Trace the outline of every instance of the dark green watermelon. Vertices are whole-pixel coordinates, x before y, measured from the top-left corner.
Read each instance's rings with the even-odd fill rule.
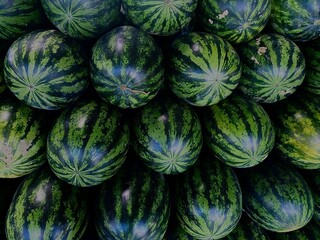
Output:
[[[262,162],[270,153],[275,143],[275,130],[272,122],[267,113],[260,104],[242,95],[233,94],[229,97],[212,106],[208,107],[204,112],[203,120],[204,122],[204,134],[207,145],[218,158],[225,163],[233,167],[237,167],[241,168],[254,166]]]
[[[15,193],[8,211],[6,218],[6,235],[8,240],[15,240],[19,239],[28,240],[42,240],[46,239],[65,240],[73,240],[80,239],[87,226],[88,216],[86,198],[86,194],[80,189],[67,184],[60,180],[50,171],[47,166],[26,177]]]
[[[197,14],[198,14],[201,25],[206,31],[214,33],[233,43],[239,43],[246,42],[252,39],[262,31],[266,25],[271,11],[271,0],[220,0],[199,0],[199,6]]]
[[[162,51],[153,38],[143,31],[131,26],[124,26],[113,29],[101,37],[95,44],[92,50],[91,59],[91,75],[94,87],[102,99],[121,108],[136,108],[146,104],[156,95],[162,85],[164,74]]]
[[[170,197],[168,185],[163,175],[155,172],[145,166],[134,157],[131,154],[124,167],[112,178],[104,182],[100,187],[97,197],[94,219],[98,233],[100,239],[113,240],[158,239],[162,239],[167,228],[170,214]]]
[[[96,38],[110,30],[118,24],[120,17],[120,0],[67,0],[68,1],[60,0],[41,0],[42,5],[49,20],[62,32],[71,37],[82,40]]]
[[[178,38],[173,42],[168,54],[168,79],[171,89],[175,95],[189,103],[196,106],[205,106],[212,105],[229,96],[237,86],[239,82],[241,74],[241,65],[239,56],[232,46],[225,40],[213,34],[197,32],[191,32]]]
[[[101,183],[115,174],[124,162],[128,151],[129,133],[127,122],[123,115],[119,110],[101,100],[82,100],[64,110],[58,117],[49,133],[47,141],[47,155],[49,163],[54,173],[61,179],[72,185],[86,187],[97,185]]]
[[[173,197],[175,201],[175,206],[174,211],[178,218],[178,222],[185,231],[196,239],[218,239],[226,236],[235,228],[239,221],[242,213],[242,194],[238,179],[231,167],[228,166],[206,153],[206,156],[202,156],[194,166],[184,173],[180,174],[174,182],[175,190],[175,194]]]

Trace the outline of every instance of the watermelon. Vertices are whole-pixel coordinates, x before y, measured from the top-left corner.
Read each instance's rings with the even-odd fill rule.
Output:
[[[185,231],[196,239],[218,239],[226,236],[235,228],[239,221],[242,213],[242,193],[238,179],[231,167],[224,164],[211,155],[204,153],[200,158],[196,164],[187,171],[177,176],[174,186],[175,192],[174,198],[175,202],[174,211],[178,219],[178,222]]]
[[[6,220],[6,235],[8,240],[15,240],[19,239],[30,240],[55,239],[80,239],[87,226],[88,216],[87,205],[84,192],[80,189],[67,184],[55,177],[47,166],[27,176],[19,186],[15,193],[7,213]]]
[[[304,227],[312,218],[314,211],[314,200],[309,185],[298,171],[289,165],[283,163],[274,156],[255,167],[246,169],[240,176],[243,192],[244,210],[252,220],[256,222],[261,227],[273,232],[290,232]]]
[[[240,90],[255,100],[264,103],[273,103],[281,100],[287,97],[296,91],[296,90],[303,82],[305,75],[305,59],[299,47],[294,42],[287,38],[278,34],[272,33],[260,35],[256,38],[248,42],[240,45],[238,51],[243,64],[243,70],[239,86]]]
[[[59,0],[41,0],[45,13],[54,26],[55,26],[62,32],[71,37],[83,40],[97,38],[117,25],[120,17],[120,0],[111,0],[107,1],[103,0],[71,0],[67,1]]]
[[[200,154],[202,147],[202,134],[200,121],[196,113],[191,106],[186,103],[172,97],[159,96],[148,104],[142,107],[135,116],[135,120],[133,126],[134,144],[134,148],[136,152],[147,166],[158,172],[166,174],[177,174],[185,171],[196,162]]]
[[[242,95],[231,94],[232,95],[216,104],[209,107],[204,111],[203,122],[204,120],[204,130],[205,142],[215,155],[223,162],[233,167],[243,168],[255,166],[263,161],[269,154],[273,148],[275,143],[275,130],[270,118],[267,113],[260,104]]]
[[[320,36],[320,20],[319,16],[320,2],[319,0],[289,0],[273,0],[272,3],[272,8],[270,16],[270,25],[272,26],[273,30],[295,41],[309,41],[316,38]]]
[[[134,24],[145,31],[151,34],[168,36],[177,33],[190,23],[194,15],[196,8],[197,4],[197,0],[155,0],[151,1],[143,0],[123,0],[122,3],[125,16]]]
[[[9,99],[5,100],[1,99],[0,104],[0,178],[17,178],[28,174],[34,171],[46,162],[46,142],[47,132],[46,127],[47,123],[44,114],[14,99]]]
[[[93,47],[90,62],[91,68],[90,72],[93,83],[95,89],[102,99],[121,108],[135,108],[143,106],[156,96],[162,84],[164,75],[163,58],[161,49],[156,43],[154,39],[145,32],[132,26],[122,26],[116,28],[99,38]]]
[[[246,42],[252,39],[262,31],[266,25],[271,11],[271,0],[231,0],[199,0],[198,16],[203,28],[208,32],[216,34],[233,43],[239,43]]]
[[[61,179],[72,185],[86,187],[97,185],[114,175],[124,162],[128,151],[129,135],[129,131],[127,123],[119,109],[113,107],[101,100],[91,100],[88,99],[79,101],[75,104],[65,109],[56,120],[48,135],[47,142],[47,155],[50,166],[55,174]]]
[[[170,87],[174,94],[188,103],[197,106],[206,106],[215,104],[230,95],[237,86],[240,80],[241,72],[241,64],[239,56],[232,46],[225,40],[213,34],[198,32],[191,32],[191,33],[183,35],[174,41],[168,53],[168,62],[167,66],[168,72],[168,80]]]
[[[114,177],[106,181],[101,185],[97,196],[97,200],[94,218],[99,239],[112,240],[121,240],[126,239],[130,240],[139,239],[162,239],[166,231],[169,219],[171,206],[170,201],[169,187],[163,175],[153,171],[142,164],[138,160],[133,154],[131,154],[125,165]]]
[[[31,31],[41,27],[41,25],[43,22],[43,12],[41,6],[40,0],[0,0],[0,39],[6,39],[13,40]]]
[[[35,108],[50,110],[57,110],[65,107],[79,98],[88,86],[89,80],[88,64],[84,52],[79,44],[59,31],[53,30],[37,30],[22,36],[13,42],[8,51],[4,61],[4,74],[5,80],[9,88],[18,99]]]
[[[274,120],[276,131],[276,138],[275,149],[277,153],[281,158],[297,167],[305,169],[320,169],[320,147],[319,143],[320,139],[319,135],[320,131],[320,96],[309,93],[301,93],[301,92],[283,101],[277,105],[275,114],[273,118]]]

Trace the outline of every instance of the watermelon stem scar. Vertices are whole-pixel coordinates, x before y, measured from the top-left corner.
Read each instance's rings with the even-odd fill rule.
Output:
[[[136,94],[143,94],[147,95],[150,93],[148,92],[147,92],[139,90],[135,90],[131,89],[124,85],[121,85],[120,88],[122,91],[128,90],[129,91]]]

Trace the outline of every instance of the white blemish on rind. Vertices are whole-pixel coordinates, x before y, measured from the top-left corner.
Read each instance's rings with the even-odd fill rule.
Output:
[[[251,58],[252,62],[253,60],[256,64],[260,64],[258,60],[253,56]]]
[[[258,50],[258,54],[261,55],[265,54],[267,50],[267,47],[259,47]]]
[[[257,38],[256,39],[256,45],[259,46],[261,41],[261,37]]]
[[[213,24],[213,20],[209,19],[208,20],[210,24]]]
[[[226,10],[224,11],[216,17],[218,17],[218,19],[222,19],[226,17],[229,13],[229,12],[230,11]]]

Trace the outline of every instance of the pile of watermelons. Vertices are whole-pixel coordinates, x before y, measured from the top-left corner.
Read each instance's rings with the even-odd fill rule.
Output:
[[[0,0],[0,239],[17,240],[93,240],[97,239],[146,240],[185,240],[190,239],[265,240],[320,240],[320,0],[50,0]]]

